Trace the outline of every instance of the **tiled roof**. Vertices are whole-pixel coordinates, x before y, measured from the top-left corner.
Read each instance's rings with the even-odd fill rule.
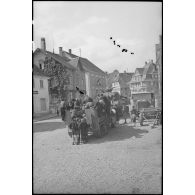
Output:
[[[80,58],[80,61],[83,67],[86,71],[92,71],[100,73],[104,75],[105,75],[105,72],[103,71],[91,62],[87,59],[85,58]]]
[[[34,75],[39,76],[48,77],[44,72],[35,65],[33,65],[33,75],[36,76]]]
[[[38,48],[35,52],[37,52],[39,50],[44,53],[49,55],[58,61],[66,66],[71,69],[75,69],[75,68],[79,62],[80,62],[83,68],[87,71],[91,71],[100,73],[104,75],[105,75],[105,72],[103,71],[87,59],[85,58],[80,57],[76,55],[69,53],[65,51],[63,51],[63,57],[58,54],[54,54],[54,53],[48,51],[44,51]]]
[[[59,55],[48,51],[44,51],[44,50],[37,48],[39,49],[36,49],[35,53],[39,51],[45,54],[46,55],[48,55],[54,59],[68,68],[74,70],[75,68],[61,56]]]
[[[82,66],[82,68],[83,68],[87,71],[91,71],[100,73],[105,75],[105,72],[103,71],[95,65],[92,62],[85,58],[80,57],[71,53],[65,52],[67,51],[63,51],[64,58],[69,62],[73,60],[71,59],[74,59],[79,58],[78,63],[80,62]],[[73,65],[76,65],[76,59],[73,63],[72,61]]]

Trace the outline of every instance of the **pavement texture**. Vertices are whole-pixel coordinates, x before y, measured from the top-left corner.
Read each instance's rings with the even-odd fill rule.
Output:
[[[46,113],[48,114],[43,114],[39,116],[34,116],[33,118],[33,122],[41,121],[53,118],[60,118],[59,115],[58,117],[56,113]]]
[[[34,193],[51,193],[72,194],[77,193],[96,194],[100,193],[119,194],[125,193],[132,194],[160,194],[162,185],[162,128],[160,127],[151,128],[151,126],[147,125],[140,127],[134,127],[130,124],[120,125],[114,129],[110,129],[108,135],[102,138],[97,138],[90,136],[88,144],[76,145],[72,145],[72,141],[63,122],[59,119],[53,119],[34,123],[33,128],[33,189]]]

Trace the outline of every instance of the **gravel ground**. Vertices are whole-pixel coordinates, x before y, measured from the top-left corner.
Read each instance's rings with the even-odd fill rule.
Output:
[[[121,193],[137,194],[142,193],[153,194],[157,194],[161,193],[161,172],[162,174],[161,165],[161,148],[162,148],[161,144],[162,127],[152,128],[149,126],[137,127],[133,127],[128,124],[110,130],[108,135],[103,138],[99,138],[90,137],[89,143],[81,145],[71,145],[71,140],[63,123],[58,119],[54,119],[52,120],[42,121],[34,124],[33,163],[33,187],[34,193],[110,193],[114,194]]]

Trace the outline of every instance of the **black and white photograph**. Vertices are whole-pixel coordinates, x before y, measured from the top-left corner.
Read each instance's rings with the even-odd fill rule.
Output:
[[[32,1],[33,10],[32,79],[32,142],[32,188],[33,194],[162,194],[163,176],[163,143],[162,139],[163,131],[163,87],[163,50],[163,3],[158,1]]]

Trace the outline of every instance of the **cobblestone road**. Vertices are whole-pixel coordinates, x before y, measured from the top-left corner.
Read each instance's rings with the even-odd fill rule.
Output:
[[[153,129],[149,126],[137,127],[133,127],[129,124],[118,127],[109,131],[109,134],[103,138],[97,139],[99,138],[90,137],[88,144],[80,145],[71,145],[71,140],[68,135],[67,131],[60,119],[51,119],[53,120],[41,121],[34,124],[33,145],[33,179],[34,193],[114,193],[112,194],[121,193],[151,193],[149,194],[161,193],[161,171],[161,152],[161,136],[162,131],[161,127],[153,128]]]

